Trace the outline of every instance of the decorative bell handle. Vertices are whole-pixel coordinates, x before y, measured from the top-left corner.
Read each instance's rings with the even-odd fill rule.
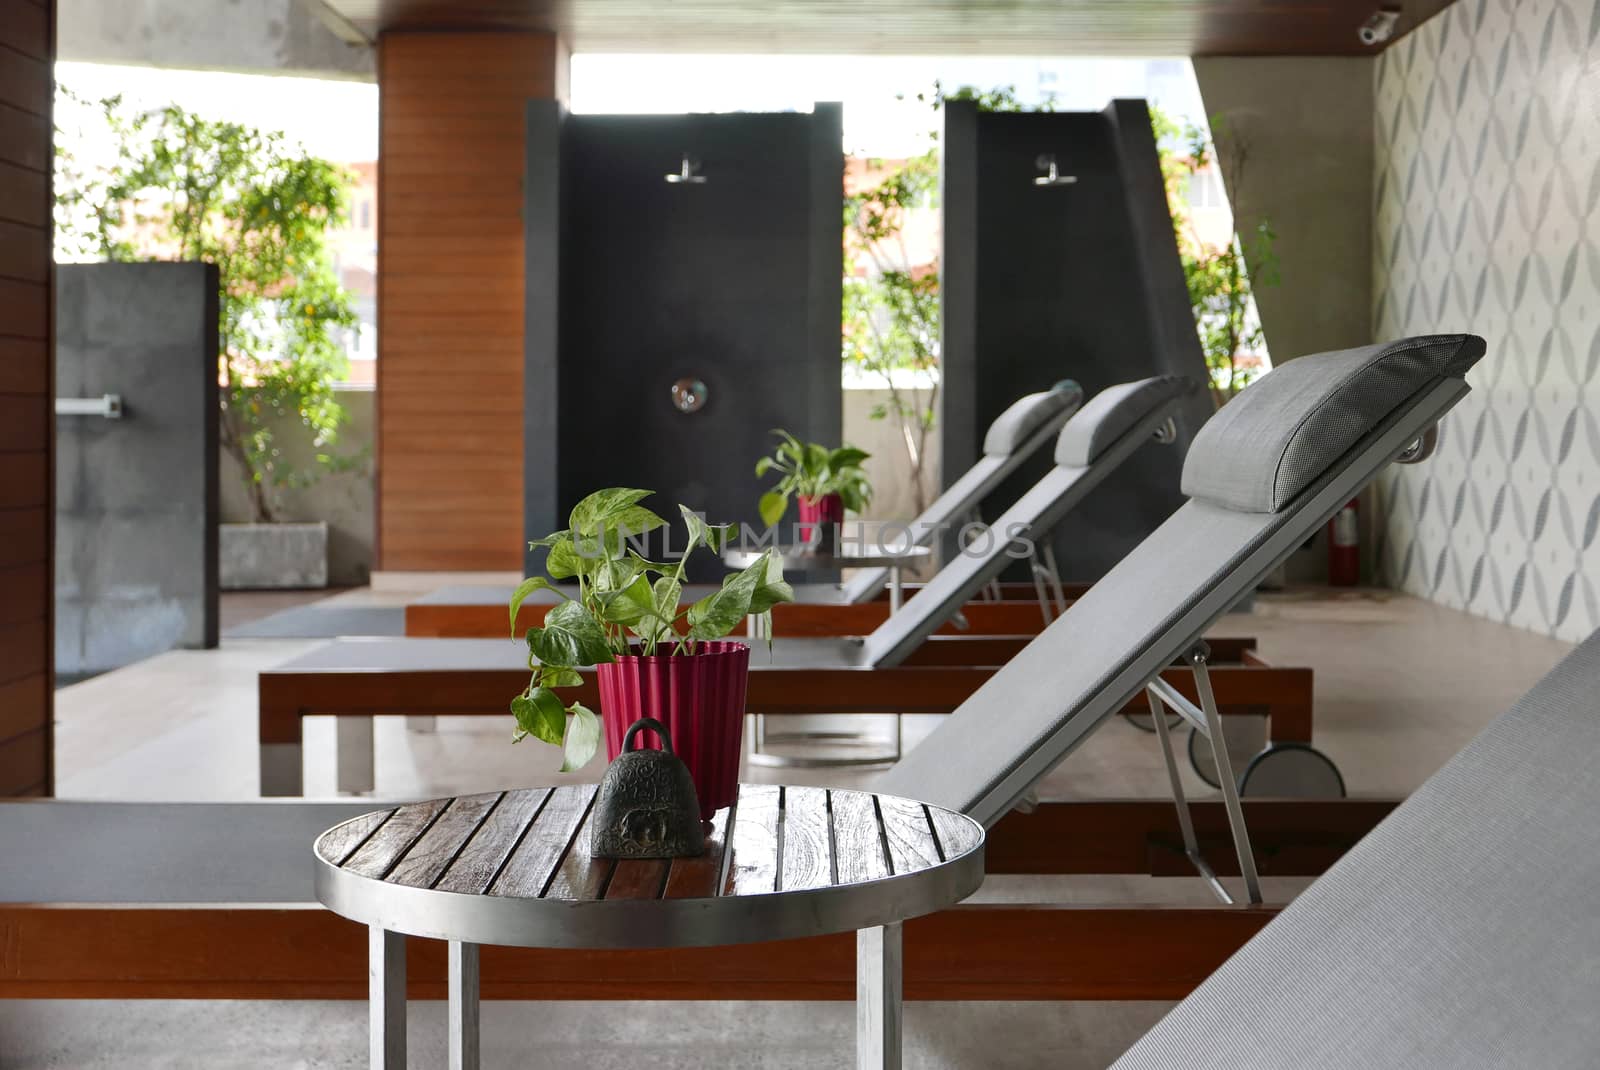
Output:
[[[670,735],[666,727],[656,719],[648,717],[643,717],[636,721],[627,731],[623,741],[621,750],[625,753],[632,749],[631,745],[635,735],[642,729],[647,729],[652,731],[657,735],[662,751],[669,755],[674,754]]]

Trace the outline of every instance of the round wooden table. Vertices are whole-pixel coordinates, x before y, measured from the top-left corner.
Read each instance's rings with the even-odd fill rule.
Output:
[[[650,948],[725,945],[857,931],[857,1066],[887,1069],[901,1066],[901,922],[957,903],[976,890],[983,879],[983,828],[963,815],[921,802],[857,791],[742,784],[735,805],[716,813],[705,855],[688,859],[611,861],[588,855],[595,785],[568,785],[431,800],[368,813],[328,829],[315,841],[317,895],[325,907],[370,927],[371,1067],[396,1070],[405,1066],[405,935],[449,941],[449,1049],[452,1070],[474,1070],[478,1065],[478,947],[483,944],[549,948]]]

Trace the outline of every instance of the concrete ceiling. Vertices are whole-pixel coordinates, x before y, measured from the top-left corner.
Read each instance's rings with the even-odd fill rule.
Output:
[[[534,30],[560,33],[575,51],[604,52],[1076,55],[1364,55],[1379,50],[1360,43],[1356,30],[1380,7],[1380,0],[307,0],[323,7],[330,22],[369,42],[385,31],[450,30]],[[1395,40],[1446,6],[1452,0],[1405,0]]]

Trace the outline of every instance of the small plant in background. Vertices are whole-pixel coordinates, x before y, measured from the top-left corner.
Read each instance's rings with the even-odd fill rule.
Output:
[[[181,260],[215,263],[220,275],[222,445],[241,465],[255,522],[278,520],[280,491],[308,485],[325,472],[356,468],[363,460],[320,451],[315,468],[297,469],[285,460],[272,422],[292,415],[311,430],[316,448],[333,447],[344,415],[331,386],[349,372],[341,335],[358,324],[350,298],[337,280],[326,234],[344,218],[350,177],[339,167],[291,146],[283,136],[235,123],[209,120],[174,105],[150,112],[132,112],[116,96],[93,104],[113,138],[114,159],[99,166],[86,165],[58,146],[57,229],[68,255],[98,255],[114,261]],[[82,109],[86,103],[63,89],[61,99]]]
[[[686,560],[700,546],[719,553],[727,539],[727,526],[710,526],[700,514],[679,506],[688,533],[684,549],[676,563],[653,563],[628,545],[635,538],[665,526],[668,522],[640,503],[651,491],[614,487],[595,492],[574,506],[568,527],[529,544],[546,550],[545,576],[530,577],[517,587],[508,606],[513,636],[520,605],[536,590],[554,591],[562,599],[546,616],[543,624],[526,632],[532,678],[526,689],[510,702],[517,727],[513,742],[532,737],[563,748],[563,773],[582,768],[599,748],[601,719],[580,702],[565,704],[553,689],[581,685],[578,669],[607,663],[624,654],[693,656],[698,642],[723,638],[754,616],[760,633],[770,635],[770,611],[776,603],[794,601],[793,591],[783,579],[781,561],[770,549],[744,571],[726,577],[718,590],[680,609]],[[576,581],[575,597],[554,581]]]
[[[1254,303],[1254,287],[1278,284],[1278,262],[1274,247],[1275,235],[1269,221],[1263,219],[1245,235],[1231,230],[1222,245],[1204,242],[1195,226],[1187,195],[1194,177],[1214,165],[1233,196],[1232,213],[1236,221],[1243,212],[1238,196],[1248,157],[1248,144],[1238,135],[1223,138],[1228,150],[1219,154],[1206,130],[1193,124],[1179,124],[1152,105],[1151,114],[1165,186],[1196,325],[1210,375],[1211,392],[1215,404],[1221,406],[1264,371],[1265,336]],[[1213,119],[1212,127],[1223,130],[1221,119]]]
[[[803,443],[787,431],[773,430],[781,440],[773,454],[760,459],[755,466],[756,477],[763,477],[773,472],[780,473],[780,478],[771,490],[761,496],[758,507],[762,522],[770,528],[778,524],[786,513],[791,495],[814,502],[831,495],[839,495],[846,509],[859,513],[871,502],[872,487],[861,464],[871,455],[855,447],[845,446],[831,449],[814,443]]]

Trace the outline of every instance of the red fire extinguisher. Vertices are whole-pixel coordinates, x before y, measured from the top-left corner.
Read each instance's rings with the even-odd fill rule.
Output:
[[[1359,540],[1359,508],[1357,499],[1352,499],[1329,521],[1328,540],[1328,572],[1330,586],[1356,586],[1359,580],[1360,557]]]

